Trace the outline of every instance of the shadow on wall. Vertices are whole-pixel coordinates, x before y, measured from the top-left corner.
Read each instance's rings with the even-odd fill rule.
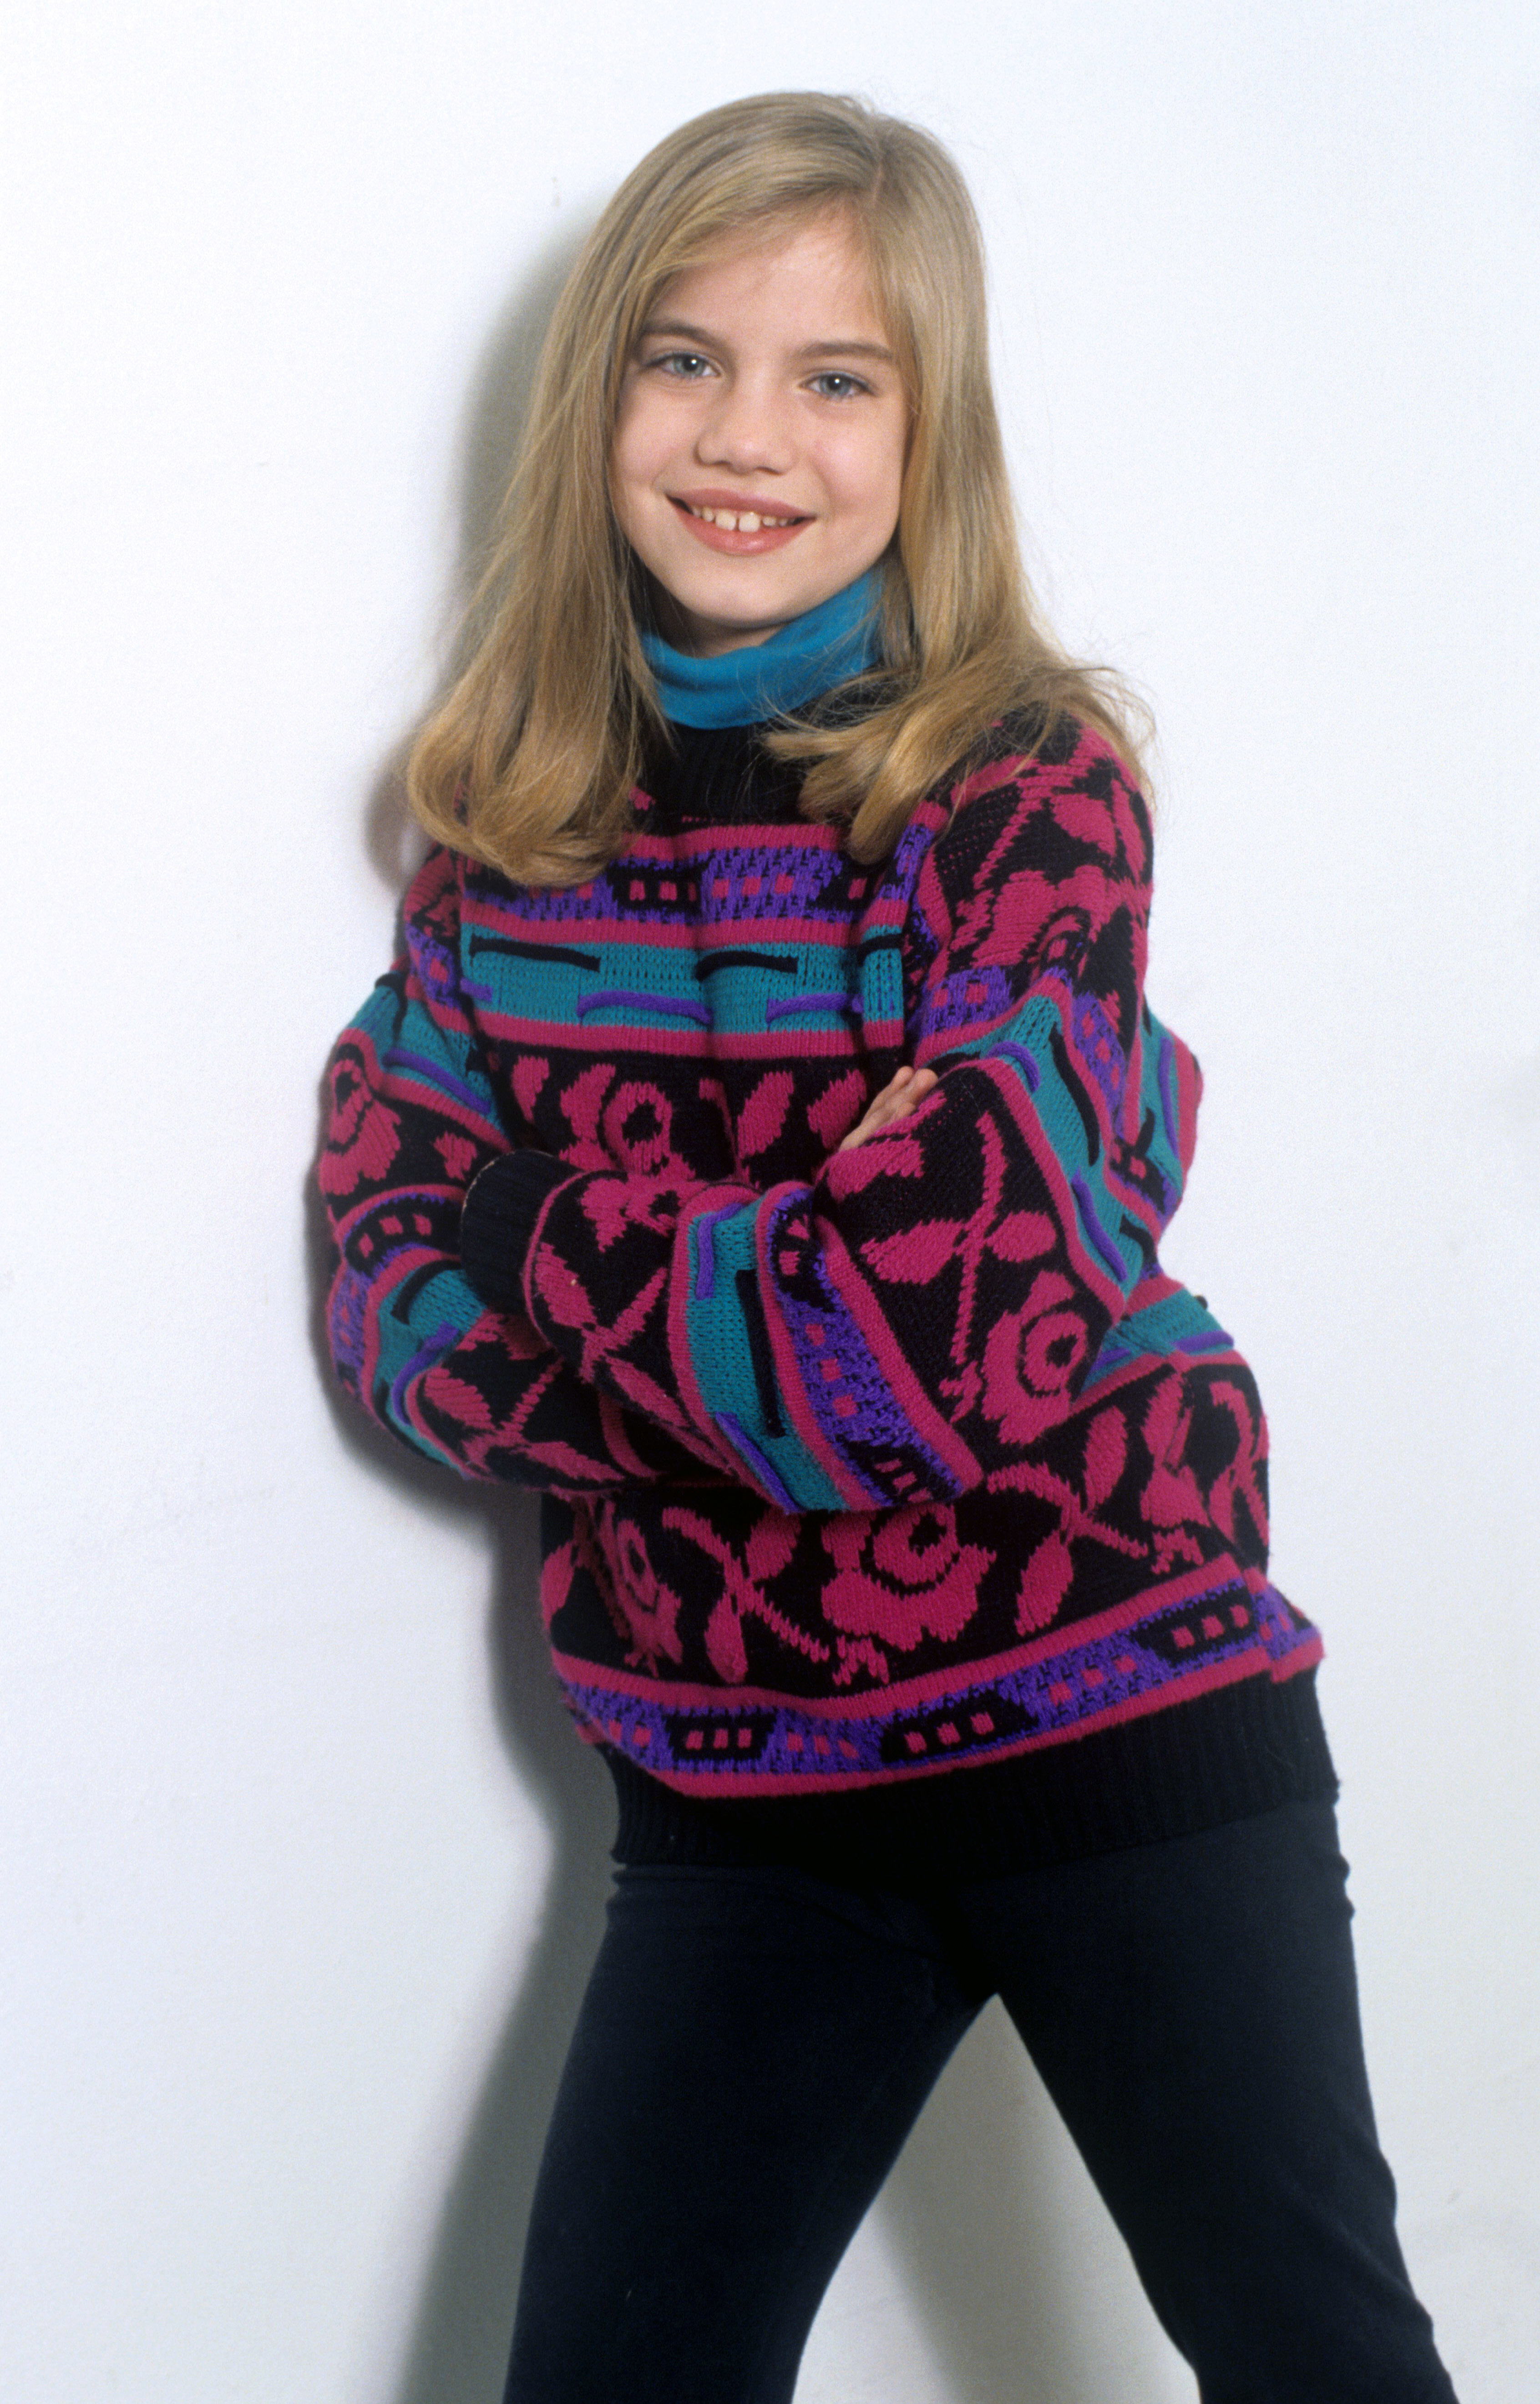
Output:
[[[471,385],[460,431],[459,553],[449,609],[456,622],[474,592],[495,543],[511,466],[529,403],[539,350],[557,300],[592,225],[585,217],[553,236],[507,304],[488,337]],[[407,732],[384,762],[367,807],[365,842],[369,858],[395,892],[403,886],[422,854],[422,839],[405,803],[404,772],[415,729]],[[455,644],[438,698],[445,691],[461,663]]]
[[[338,1426],[348,1451],[436,1512],[483,1516],[494,1534],[489,1648],[500,1730],[514,1774],[549,1825],[553,1849],[539,1930],[446,2190],[392,2404],[497,2404],[502,2383],[523,2238],[545,2131],[571,2029],[602,1926],[614,1807],[602,1766],[574,1739],[551,1672],[538,1610],[538,1501],[527,1493],[461,1489],[400,1448],[338,1398]],[[998,2007],[989,2008],[949,2067],[877,2206],[879,2236],[901,2273],[911,2309],[951,2404],[1121,2404],[1129,2394],[1162,2395],[1166,2349],[1115,2238]],[[553,238],[511,301],[487,343],[462,428],[460,588],[468,594],[488,552],[545,326],[587,227]],[[385,762],[368,805],[366,842],[372,863],[399,888],[418,854],[401,780],[410,734]],[[326,1271],[325,1227],[313,1192],[314,1337],[324,1380],[330,1383],[321,1310]]]

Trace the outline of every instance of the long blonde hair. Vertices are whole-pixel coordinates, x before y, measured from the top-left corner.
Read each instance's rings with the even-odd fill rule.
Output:
[[[636,627],[644,581],[609,504],[609,457],[623,377],[642,327],[666,283],[735,240],[840,210],[864,245],[875,308],[897,355],[912,413],[898,527],[882,565],[884,667],[861,694],[869,706],[821,723],[790,722],[766,738],[777,755],[807,763],[800,804],[806,818],[848,822],[847,849],[865,864],[889,855],[917,801],[1005,709],[1024,709],[1040,738],[1066,712],[1099,726],[1130,760],[1129,704],[1107,674],[1071,663],[1039,619],[1024,576],[988,370],[984,259],[977,220],[958,168],[935,138],[854,98],[791,91],[736,101],[690,121],[647,154],[608,205],[564,287],[545,343],[496,549],[469,611],[467,666],[420,732],[407,769],[411,805],[430,834],[529,885],[581,883],[617,856],[635,825],[630,801],[648,739],[663,723]]]

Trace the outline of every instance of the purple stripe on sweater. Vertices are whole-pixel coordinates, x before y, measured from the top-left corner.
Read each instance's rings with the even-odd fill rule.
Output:
[[[988,1047],[987,1057],[1003,1055],[1012,1059],[1019,1066],[1029,1092],[1035,1094],[1041,1083],[1041,1069],[1031,1053],[1024,1046],[1013,1041],[1004,1041]]]
[[[737,1213],[743,1206],[734,1202],[704,1215],[694,1223],[695,1257],[695,1274],[693,1292],[696,1300],[711,1299],[715,1293],[714,1252],[712,1238],[716,1226]]]
[[[665,1698],[641,1697],[571,1675],[571,1665],[559,1661],[557,1670],[583,1715],[652,1771],[732,1773],[735,1786],[836,1788],[846,1780],[887,1779],[920,1765],[1002,1756],[1061,1739],[1068,1732],[1113,1718],[1164,1689],[1197,1694],[1232,1678],[1252,1655],[1255,1674],[1318,1641],[1312,1628],[1298,1629],[1275,1589],[1253,1599],[1241,1580],[1231,1578],[1173,1604],[1161,1604],[1115,1631],[1065,1645],[1037,1658],[917,1704],[912,1696],[889,1701],[880,1686],[862,1696],[859,1714],[757,1693],[750,1698],[677,1688]]]
[[[625,1006],[690,1019],[698,1024],[709,1026],[710,1011],[705,1004],[670,999],[646,993],[606,990],[581,999],[577,1002],[575,1014],[580,1021],[595,1010],[611,1006]]]
[[[1070,1182],[1078,1205],[1086,1235],[1093,1248],[1121,1286],[1126,1285],[1129,1276],[1128,1266],[1100,1223],[1088,1187],[1084,1178],[1076,1175]]]
[[[749,1462],[780,1508],[790,1513],[798,1510],[798,1504],[776,1473],[764,1455],[747,1434],[738,1419],[731,1413],[722,1412],[714,1415],[735,1446]]]
[[[1178,1350],[1190,1354],[1199,1354],[1210,1351],[1231,1349],[1234,1339],[1228,1333],[1221,1329],[1211,1331],[1200,1331],[1179,1338],[1176,1347]]]
[[[1157,1084],[1165,1125],[1166,1137],[1173,1155],[1180,1159],[1178,1116],[1174,1086],[1174,1045],[1169,1033],[1163,1036],[1157,1068]]]
[[[1098,1083],[1110,1112],[1115,1115],[1120,1106],[1127,1073],[1127,1058],[1111,1020],[1095,996],[1066,987],[1070,1009],[1071,1028],[1077,1052]]]
[[[764,1012],[766,1024],[791,1013],[809,1011],[847,1012],[856,1016],[861,1015],[861,1004],[859,997],[844,993],[828,992],[808,994],[789,999],[766,1001]]]
[[[351,1370],[354,1391],[361,1394],[360,1378],[365,1360],[365,1336],[370,1281],[363,1274],[343,1264],[334,1284],[329,1308],[328,1321],[334,1356],[339,1371]]]
[[[1319,1642],[1318,1631],[1309,1623],[1299,1624],[1283,1596],[1268,1583],[1256,1601],[1256,1614],[1261,1635],[1274,1662],[1281,1662],[1299,1648],[1313,1646]]]
[[[1004,1019],[1013,1013],[1016,999],[1008,974],[997,964],[956,971],[926,995],[925,1035],[931,1038],[972,1025],[986,1025]]]
[[[451,1323],[444,1322],[428,1336],[409,1360],[394,1380],[390,1391],[389,1407],[393,1416],[404,1425],[407,1420],[404,1400],[406,1389],[410,1381],[453,1347],[459,1337],[460,1330]]]
[[[418,1075],[437,1089],[472,1108],[484,1123],[497,1124],[488,1095],[476,1090],[426,1056],[402,1049],[392,1049],[385,1054],[384,1063],[386,1068],[400,1068]]]
[[[872,1505],[882,1506],[890,1497],[880,1477],[868,1464],[892,1454],[913,1463],[927,1493],[937,1500],[956,1494],[960,1483],[955,1463],[949,1465],[920,1433],[895,1392],[893,1378],[875,1353],[832,1273],[830,1257],[808,1244],[809,1192],[806,1188],[788,1190],[783,1200],[772,1206],[763,1247],[767,1258],[777,1259],[784,1245],[798,1256],[819,1298],[815,1303],[783,1269],[777,1287],[778,1310],[791,1342],[801,1393],[818,1433],[797,1429],[817,1458],[820,1441],[847,1475],[857,1479]],[[823,1363],[838,1362],[840,1375],[828,1378]]]
[[[724,846],[717,833],[703,830],[669,839],[666,850],[657,838],[642,837],[643,850],[624,854],[581,887],[509,891],[494,882],[494,873],[471,874],[467,889],[487,925],[603,923],[646,927],[678,915],[678,897],[662,893],[662,884],[697,886],[701,916],[707,922],[739,917],[750,901],[755,917],[781,919],[816,916],[820,924],[836,925],[848,918],[847,890],[853,865],[840,848],[839,829],[808,829],[804,841]],[[762,879],[758,894],[744,896],[740,881],[750,874]]]

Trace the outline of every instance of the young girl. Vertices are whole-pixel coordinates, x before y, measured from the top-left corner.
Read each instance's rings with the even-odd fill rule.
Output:
[[[1002,1997],[1210,2404],[1425,2404],[1452,2396],[1402,2263],[1365,2078],[1313,1629],[1267,1581],[1265,1428],[1253,1378],[1222,1324],[1157,1262],[1194,1149],[1197,1067],[1143,1000],[1150,829],[1114,693],[1056,650],[1029,606],[987,375],[981,249],[961,180],[931,138],[851,101],[795,93],[735,103],[687,125],[643,161],[600,220],[557,309],[469,667],[416,746],[413,804],[438,842],[406,900],[406,951],[341,1041],[321,1181],[336,1230],[330,1337],[342,1382],[407,1443],[462,1472],[543,1489],[543,1614],[580,1733],[604,1750],[619,1793],[616,1892],[546,2147],[514,2341],[510,2404],[767,2404],[789,2397],[819,2298],[947,2057],[987,1996]]]

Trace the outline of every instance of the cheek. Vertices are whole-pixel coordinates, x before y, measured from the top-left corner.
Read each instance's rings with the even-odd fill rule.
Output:
[[[903,431],[885,426],[845,447],[836,471],[847,503],[875,527],[879,522],[889,534],[898,521],[902,489],[904,446]]]
[[[619,509],[624,510],[626,494],[647,488],[663,464],[665,447],[658,412],[648,407],[645,394],[623,398],[610,452],[610,485]]]
[[[883,509],[889,535],[897,526],[901,510],[903,472],[903,452],[902,446],[893,451],[887,464],[883,491]]]
[[[623,537],[639,550],[647,543],[649,521],[647,504],[651,482],[646,455],[637,443],[633,436],[623,443],[618,436],[611,452],[609,473],[609,496],[614,517]]]

